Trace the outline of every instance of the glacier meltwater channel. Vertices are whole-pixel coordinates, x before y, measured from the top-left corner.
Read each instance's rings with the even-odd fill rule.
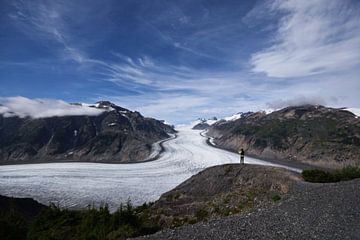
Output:
[[[55,163],[0,166],[0,195],[19,197],[30,197],[44,204],[55,203],[62,207],[75,208],[81,208],[90,205],[98,206],[107,202],[111,211],[117,209],[121,203],[131,199],[132,203],[137,204],[156,200],[164,193],[172,189],[191,176],[208,167],[221,164],[240,162],[237,154],[208,146],[205,138],[201,136],[199,131],[184,126],[178,128],[178,137],[163,143],[165,150],[157,160],[148,162],[132,164],[71,163]],[[246,157],[245,162],[249,163],[267,165],[276,165],[253,158]],[[296,171],[299,169],[291,169]]]

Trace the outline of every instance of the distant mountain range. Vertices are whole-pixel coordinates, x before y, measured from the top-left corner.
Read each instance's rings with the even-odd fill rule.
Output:
[[[207,129],[211,125],[217,122],[219,120],[215,117],[209,119],[201,118],[198,119],[190,125],[194,126],[192,128],[192,129],[197,130],[202,130]]]
[[[259,112],[240,114],[238,118],[233,118],[229,121],[223,120],[218,121],[209,126],[207,135],[213,138],[212,142],[222,148],[237,151],[241,148],[245,149],[246,154],[265,159],[281,159],[287,161],[298,161],[320,166],[333,167],[349,163],[360,164],[360,119],[353,113],[344,109],[329,108],[323,106],[305,105],[301,106],[288,107],[268,114],[264,112]]]
[[[212,125],[216,123],[220,123],[225,122],[234,121],[240,118],[245,117],[253,113],[254,112],[248,111],[250,112],[239,112],[231,116],[220,119],[218,119],[215,117],[209,118],[211,119],[200,118],[196,121],[192,123],[192,129],[197,130],[203,130],[208,128]]]
[[[144,117],[138,112],[126,109],[107,101],[102,101],[92,105],[87,105],[86,107],[102,110],[99,115],[59,116],[42,118],[20,117],[13,114],[6,116],[0,113],[0,164],[13,164],[22,163],[76,161],[97,162],[136,162],[145,160],[150,153],[152,144],[160,140],[168,138],[170,134],[175,132],[174,128],[158,120]],[[84,104],[74,103],[73,106],[81,106]]]

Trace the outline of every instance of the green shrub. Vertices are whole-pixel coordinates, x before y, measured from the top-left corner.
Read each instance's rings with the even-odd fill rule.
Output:
[[[27,224],[25,220],[22,216],[11,209],[9,209],[11,210],[6,212],[4,211],[0,211],[0,239],[5,240],[10,240],[15,239],[19,240],[26,239],[27,228]]]
[[[348,167],[345,167],[340,170],[336,170],[331,172],[329,171],[325,171],[317,169],[311,170],[306,170],[302,171],[302,177],[303,177],[305,181],[312,182],[320,183],[335,182],[351,180],[356,178],[360,178],[360,167],[350,166],[346,166]]]
[[[275,193],[272,197],[272,199],[275,203],[276,202],[280,200],[281,200],[281,199],[280,195],[276,194]]]
[[[86,210],[73,210],[61,209],[53,205],[40,213],[35,219],[33,223],[29,226],[28,239],[90,239],[88,240],[106,239],[110,240],[115,239],[124,239],[153,233],[161,229],[160,227],[150,219],[149,210],[149,205],[145,204],[139,207],[134,207],[129,200],[125,205],[121,205],[119,209],[113,214],[110,213],[107,205],[102,206],[98,209],[90,207]]]
[[[209,214],[208,211],[207,211],[204,209],[198,209],[200,210],[196,211],[195,216],[198,221],[202,221],[206,220]]]

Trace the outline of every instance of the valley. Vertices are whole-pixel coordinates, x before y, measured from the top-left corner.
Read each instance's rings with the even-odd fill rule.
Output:
[[[177,138],[164,142],[163,146],[165,151],[161,153],[157,160],[142,163],[128,164],[79,163],[51,163],[16,165],[0,166],[0,193],[7,196],[22,197],[30,197],[44,204],[55,203],[62,207],[77,209],[92,205],[98,206],[104,203],[109,204],[109,208],[113,211],[119,207],[120,203],[129,199],[137,205],[150,201],[155,201],[164,193],[172,189],[190,177],[206,168],[216,165],[239,162],[239,155],[212,147],[206,144],[207,139],[201,136],[199,130],[193,130],[188,126],[183,126],[178,128]],[[279,166],[279,165],[246,156],[245,163]],[[295,171],[300,171],[300,169],[290,168]]]

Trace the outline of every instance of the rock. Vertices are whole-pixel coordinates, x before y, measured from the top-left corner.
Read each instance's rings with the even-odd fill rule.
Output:
[[[30,198],[15,198],[3,196],[0,195],[0,213],[5,213],[11,211],[13,211],[19,214],[25,218],[29,222],[35,218],[43,209],[47,208],[47,206],[41,204],[34,200]]]
[[[210,125],[205,122],[201,122],[203,123],[199,123],[195,125],[192,129],[197,130],[204,130],[210,127]]]

